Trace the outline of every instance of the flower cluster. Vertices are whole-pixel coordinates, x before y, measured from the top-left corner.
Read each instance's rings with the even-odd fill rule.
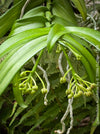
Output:
[[[19,85],[19,90],[23,91],[22,92],[22,94],[28,94],[26,93],[33,94],[38,90],[38,87],[35,80],[31,75],[31,71],[23,71],[23,73],[22,71],[20,75],[21,79],[20,78],[21,83]],[[43,86],[43,88],[41,90],[42,93],[45,94],[47,93],[47,89],[46,89],[43,81],[39,75],[35,72],[37,76],[40,80]]]
[[[69,87],[66,91],[66,96],[67,94],[68,98],[72,98],[72,97],[76,98],[82,95],[84,95],[88,97],[89,96],[93,95],[93,91],[96,87],[96,84],[95,83],[91,83],[87,81],[84,80],[76,74],[75,73],[74,77],[72,77],[69,84]],[[66,78],[65,77],[61,77],[60,82],[61,83],[65,83],[66,82]]]

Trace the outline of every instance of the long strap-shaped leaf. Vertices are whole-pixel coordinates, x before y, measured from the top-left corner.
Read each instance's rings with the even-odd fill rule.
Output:
[[[44,6],[41,6],[34,8],[28,11],[23,17],[23,18],[27,18],[35,16],[44,16],[45,12],[48,11],[48,8]]]
[[[82,46],[82,45],[69,35],[64,35],[63,39],[67,42],[71,43],[71,45],[77,49],[82,55],[83,56],[85,57],[90,64],[94,72],[95,72],[96,68],[95,70],[96,66],[96,62],[94,58],[86,48]]]
[[[19,0],[15,2],[15,0],[14,1],[14,6],[7,11],[6,13],[1,16],[0,17],[0,37],[2,37],[12,26],[14,22],[19,16],[22,8],[26,0]],[[35,0],[37,1],[32,1],[30,5],[31,6],[27,6],[29,7],[25,10],[27,11],[27,10],[32,8],[38,5],[40,5],[44,2],[41,0]]]
[[[60,37],[64,35],[65,35],[66,40],[65,38],[65,40],[73,45],[73,47],[74,47],[78,50],[91,66],[93,70],[93,72],[95,72],[96,62],[94,58],[86,48],[82,46],[82,45],[69,35],[67,34],[69,33],[73,33],[68,31],[67,32],[67,27],[66,29],[62,26],[58,24],[56,24],[50,31],[48,37],[48,42],[47,40],[48,45],[48,49],[50,52],[52,48]],[[93,30],[94,33],[98,33],[96,35],[95,37],[95,34],[94,34],[94,38],[92,38],[98,42],[99,42],[98,34],[100,33]],[[87,35],[90,35],[89,31],[88,32],[89,28],[87,31]],[[90,36],[89,36],[88,40],[91,40],[92,41]],[[88,74],[90,74],[91,77],[90,71],[87,69],[89,71]],[[84,32],[84,27],[83,30]],[[85,35],[86,37],[86,32]],[[71,28],[73,28],[72,26]],[[77,27],[76,28],[77,30]],[[95,44],[94,45],[95,47]],[[94,74],[95,76],[95,73]]]
[[[72,25],[77,26],[76,18],[75,18],[73,10],[71,5],[69,1],[70,0],[54,0],[52,4],[52,11],[53,15],[58,16],[62,18],[68,22],[69,22],[69,25],[71,22]]]
[[[40,90],[39,90],[34,94],[30,94],[26,97],[25,104],[29,105],[37,96],[40,92]],[[26,110],[21,107],[19,107],[16,111],[16,112],[13,117],[9,125],[10,127],[12,124],[19,115],[20,114],[24,111],[24,110]]]
[[[70,52],[71,50],[73,54],[78,58],[79,58],[79,59],[83,64],[86,70],[88,75],[91,82],[94,82],[95,78],[95,73],[94,73],[92,68],[91,67],[89,63],[85,58],[85,57],[81,55],[80,51],[79,51],[74,47],[72,47],[74,46],[64,41],[59,41],[59,43],[63,45],[68,48],[69,48]]]
[[[15,98],[17,102],[21,107],[26,108],[28,106],[24,103],[22,95],[19,89],[19,82],[20,74],[21,73],[17,72],[13,79],[12,83],[13,85],[13,91]]]
[[[95,47],[98,48],[96,49],[100,51],[100,32],[89,28],[81,27],[65,27],[65,28],[67,32],[75,35],[80,37],[81,38],[82,38],[87,41]]]
[[[13,25],[12,32],[11,31],[10,35],[13,34],[14,35],[27,30],[31,29],[44,27],[46,22],[48,21],[45,17],[41,16],[35,16],[33,17],[25,18],[15,21],[17,22]]]
[[[81,27],[65,27],[59,24],[55,24],[51,29],[49,33],[48,40],[48,49],[50,52],[52,48],[57,40],[58,39],[62,36],[60,35],[69,34],[73,34],[80,37],[81,38],[82,38],[90,43],[95,47],[96,47],[97,50],[100,51],[100,32],[94,30],[89,28]]]
[[[0,68],[0,94],[2,94],[5,89],[8,85],[18,70],[22,67],[25,62],[26,62],[34,55],[42,49],[46,47],[47,44],[46,39],[47,41],[47,36],[44,36],[40,37],[29,42],[23,46],[19,49],[17,48],[18,50],[15,49],[15,51],[10,53],[8,56],[8,58],[7,58],[1,63]]]
[[[52,48],[60,37],[65,34],[68,33],[66,29],[62,26],[58,24],[54,26],[50,31],[48,37],[48,42],[47,40],[48,45],[48,49],[50,52]],[[63,36],[67,39],[64,39],[74,45],[74,47],[78,49],[78,51],[80,51],[83,55],[83,56],[87,58],[87,59],[91,64],[91,66],[93,66],[93,68],[95,71],[95,66],[94,67],[93,64],[95,65],[96,64],[94,57],[91,55],[87,49],[84,48],[86,47],[84,47],[75,40],[74,41],[74,37],[73,39],[70,35],[66,34],[68,35]],[[92,63],[91,62],[92,60]]]
[[[0,37],[2,37],[12,26],[12,25],[16,19],[17,19],[20,14],[21,9],[25,1],[26,0],[22,0],[20,1],[10,9],[3,15],[0,17]]]
[[[73,26],[73,23],[67,20],[65,20],[65,19],[58,16],[55,16],[55,14],[52,18],[52,24],[57,24],[55,23],[60,24],[64,26]]]
[[[57,24],[53,26],[50,31],[48,35],[47,44],[48,50],[50,53],[53,47],[57,41],[62,35],[66,34],[66,30],[65,30],[64,26]]]
[[[20,33],[13,36],[8,39],[1,45],[0,46],[0,57],[1,57],[8,53],[12,50],[17,47],[22,47],[23,46],[28,42],[36,38],[41,36],[49,34],[48,33],[50,28],[38,28],[36,29],[27,30],[25,31]]]

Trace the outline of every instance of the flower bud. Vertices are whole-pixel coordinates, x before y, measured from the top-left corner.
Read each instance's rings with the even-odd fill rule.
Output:
[[[68,95],[68,99],[70,99],[74,96],[71,94],[70,94]]]
[[[25,90],[27,88],[19,88],[19,90]]]
[[[83,95],[83,92],[80,90],[78,93],[79,96]]]
[[[25,91],[25,93],[30,93],[31,89],[32,88],[27,88]]]
[[[26,76],[26,72],[24,70],[22,73],[21,71],[20,77],[25,77]]]
[[[60,82],[61,84],[66,83],[66,78],[65,77],[61,77],[60,80]]]
[[[67,89],[65,93],[66,93],[66,95],[70,94],[71,93],[70,89]]]
[[[92,95],[92,92],[90,91],[86,92],[84,92],[84,96],[85,95],[88,97]]]
[[[32,86],[32,90],[38,90],[38,86],[36,85],[34,86]]]
[[[42,94],[46,94],[47,93],[47,89],[46,88],[42,88],[41,90]]]
[[[78,98],[79,96],[79,94],[74,94],[74,98]]]
[[[19,88],[24,88],[26,86],[22,83],[20,83],[19,86]]]
[[[87,91],[91,91],[92,89],[93,88],[89,87],[88,86]]]
[[[34,94],[35,92],[35,90],[33,90],[32,89],[31,94]]]
[[[91,86],[92,89],[96,88],[96,84],[94,83],[92,83]]]

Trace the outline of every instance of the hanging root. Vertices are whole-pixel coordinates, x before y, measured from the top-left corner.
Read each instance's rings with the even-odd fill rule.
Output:
[[[62,66],[61,62],[62,63],[63,52],[61,52],[58,59],[58,64],[61,75],[64,76],[64,72]],[[66,81],[69,82],[68,78],[66,78]],[[67,65],[68,65],[68,64],[67,63]]]
[[[66,129],[65,122],[64,122],[69,113],[70,113],[70,117],[71,121],[70,122],[70,126],[67,131],[66,134],[69,134],[71,130],[73,127],[73,109],[72,108],[73,98],[69,99],[68,100],[68,105],[66,110],[62,118],[61,117],[61,121],[60,121],[62,125],[62,130],[55,130],[54,132],[59,134],[63,134],[64,133]],[[64,52],[61,52],[58,60],[59,69],[63,77],[64,73],[61,63],[63,54],[63,53]],[[70,78],[70,74],[69,72],[67,76],[68,87],[69,89]],[[66,71],[67,70],[69,69],[69,64],[67,63]],[[71,53],[69,51],[69,57]]]
[[[61,62],[62,62],[63,52],[61,52],[58,59],[58,63],[59,69],[61,73],[62,77],[64,74],[64,73]]]
[[[64,122],[69,113],[70,113],[70,119],[71,117],[70,126],[67,131],[66,134],[69,134],[71,130],[73,127],[73,112],[72,108],[73,98],[72,99],[68,99],[68,105],[66,111],[63,116],[61,120],[62,128],[62,130],[55,130],[55,133],[62,134],[64,133],[66,129],[65,124]]]
[[[26,0],[26,1],[23,7],[22,8],[20,16],[20,18],[22,18],[24,13],[25,9],[30,1],[31,0]]]
[[[47,96],[49,92],[50,88],[50,82],[49,82],[47,74],[45,70],[39,65],[37,66],[39,70],[40,69],[43,73],[43,76],[46,82],[47,86],[47,92],[44,97],[44,105],[47,105],[48,101]],[[33,56],[32,60],[35,65],[35,60]]]
[[[67,131],[66,134],[70,134],[70,132],[73,127],[73,107],[72,109],[73,98],[71,99],[69,99],[69,103],[70,115],[70,120],[71,118],[70,122],[70,126]]]
[[[97,30],[96,26],[96,22],[92,16],[93,15],[87,14],[89,17],[89,19],[90,17],[93,22],[94,26],[94,30]]]

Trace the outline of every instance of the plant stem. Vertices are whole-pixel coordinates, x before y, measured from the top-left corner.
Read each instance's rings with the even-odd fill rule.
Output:
[[[29,81],[31,77],[34,73],[35,72],[39,62],[41,57],[43,53],[43,50],[41,50],[39,55],[34,66],[33,66],[32,70],[29,75],[28,78]]]
[[[45,70],[39,65],[37,66],[38,68],[39,69],[43,72],[43,76],[45,79],[47,86],[47,92],[44,97],[44,104],[47,105],[48,99],[47,101],[47,96],[49,92],[50,88],[50,83],[47,75],[46,70]],[[35,60],[33,56],[32,60],[35,65]]]
[[[73,68],[71,68],[70,67],[64,75],[65,78],[66,76],[72,69]]]
[[[37,72],[35,72],[40,81],[41,81],[43,88],[45,88],[45,85],[43,81],[40,76],[39,76]]]
[[[65,51],[66,50],[62,47],[64,46],[61,46],[64,54],[67,60],[69,65],[72,70],[72,74],[74,78],[75,76],[73,75],[75,75],[75,71],[73,67],[67,54]],[[77,78],[75,78],[75,79],[76,79]]]
[[[32,76],[31,77],[31,78],[35,86],[36,86],[36,83]]]

